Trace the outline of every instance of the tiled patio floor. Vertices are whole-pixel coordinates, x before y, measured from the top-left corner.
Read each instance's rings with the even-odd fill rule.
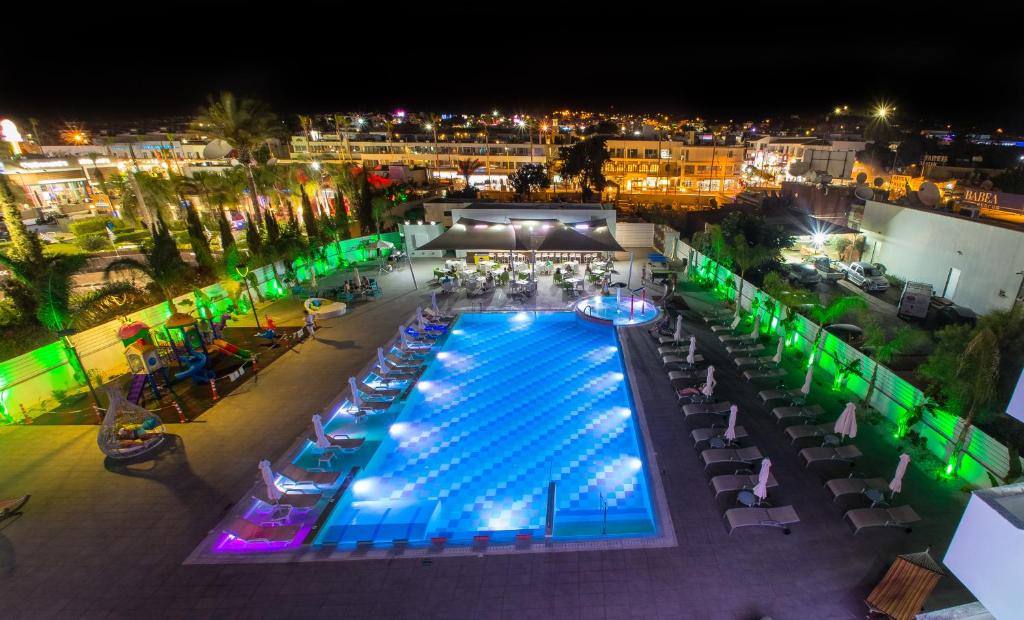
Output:
[[[171,426],[178,444],[158,461],[126,468],[105,465],[95,445],[94,427],[9,428],[0,430],[0,497],[29,492],[34,496],[22,516],[0,524],[0,616],[13,618],[80,617],[241,617],[592,618],[617,617],[722,619],[863,617],[863,598],[897,553],[932,547],[934,557],[941,558],[967,498],[954,483],[938,482],[911,466],[902,498],[925,518],[910,535],[891,530],[853,535],[815,477],[803,469],[781,431],[767,420],[756,396],[703,328],[696,327],[706,357],[719,368],[719,392],[738,404],[752,442],[774,461],[779,503],[792,503],[802,520],[788,537],[775,530],[750,530],[728,535],[651,340],[642,327],[622,336],[630,355],[678,539],[677,547],[627,550],[256,565],[181,565],[189,553],[254,481],[257,459],[280,455],[297,435],[308,433],[309,414],[335,397],[348,376],[359,370],[418,304],[429,303],[429,289],[413,290],[407,272],[385,276],[385,298],[327,322],[318,340],[304,343],[261,375],[260,381],[223,400],[198,423]],[[856,441],[866,455],[860,470],[888,477],[899,452],[866,423]],[[952,577],[945,577],[928,603],[929,609],[964,602],[971,597]],[[431,266],[425,260],[417,265],[421,286]],[[441,301],[455,308],[477,303],[458,298]],[[490,303],[508,308],[500,291]],[[826,390],[818,384],[811,400]]]

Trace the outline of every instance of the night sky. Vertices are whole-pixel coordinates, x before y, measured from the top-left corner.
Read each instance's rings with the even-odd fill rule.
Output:
[[[193,113],[213,91],[228,90],[266,100],[281,116],[305,113],[403,108],[439,112],[473,112],[496,107],[507,112],[547,111],[564,106],[602,110],[679,113],[721,120],[753,120],[776,114],[817,114],[842,103],[857,107],[887,101],[908,121],[1024,130],[1024,49],[1014,32],[1018,19],[1007,2],[989,9],[974,1],[944,15],[938,4],[915,3],[916,9],[865,3],[813,3],[745,10],[735,3],[709,3],[702,9],[681,2],[679,10],[667,10],[654,3],[619,4],[614,12],[592,2],[575,14],[510,2],[485,12],[463,3],[424,3],[406,8],[396,3],[332,4],[299,3],[208,5],[174,2],[149,7],[137,2],[120,9],[108,2],[71,10],[44,3],[54,15],[28,12],[29,2],[4,18],[23,27],[5,30],[0,73],[0,115],[36,116],[56,122]]]

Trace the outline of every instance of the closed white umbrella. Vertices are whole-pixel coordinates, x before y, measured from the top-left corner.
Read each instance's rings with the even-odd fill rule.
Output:
[[[313,426],[315,434],[315,444],[317,448],[324,449],[331,447],[331,443],[327,437],[323,425],[321,414],[314,414],[312,417]]]
[[[616,308],[620,307],[621,301],[621,293],[622,287],[616,287]]]
[[[736,432],[735,428],[738,411],[738,407],[735,405],[731,405],[730,410],[727,429],[724,434],[725,439],[729,441],[736,441]]]
[[[889,488],[893,495],[902,491],[902,481],[911,458],[908,454],[904,453],[899,457],[899,461],[893,478],[889,484]]]
[[[363,404],[361,397],[358,390],[356,386],[356,382],[354,377],[350,377],[348,382],[351,389],[352,395],[353,404],[358,408],[362,408]],[[383,362],[383,355],[382,350],[378,348],[378,355]]]
[[[417,306],[416,311],[417,322],[421,332],[426,332],[426,323],[423,316],[422,311],[422,307]]]
[[[785,338],[781,335],[778,340],[776,352],[771,361],[776,364],[780,364],[782,359],[783,354],[785,345]]]
[[[361,286],[361,280],[360,273],[358,267],[354,268],[354,279],[357,287]]]
[[[683,339],[683,322],[682,315],[678,315],[677,318],[674,334],[674,340],[678,342]]]
[[[688,353],[686,358],[687,364],[691,365],[695,364],[696,342],[696,337],[692,335],[690,336]]]
[[[716,383],[714,376],[714,366],[709,366],[707,372],[707,376],[705,384],[700,391],[705,397],[712,397]]]
[[[436,316],[440,316],[440,312],[437,303],[437,295],[436,291],[431,291],[431,299],[432,309]]]
[[[839,435],[845,437],[855,438],[857,434],[856,407],[854,403],[848,402],[846,406],[834,425],[834,432]]]
[[[269,460],[264,459],[259,462],[259,470],[266,488],[266,498],[273,502],[277,502],[283,495],[282,491],[276,485],[274,473],[272,472]]]
[[[808,396],[811,389],[812,379],[813,381],[814,366],[812,365],[807,371],[804,383],[800,389],[800,393],[804,396]]]
[[[753,324],[753,328],[751,334],[755,339],[760,337],[761,320],[761,316],[760,312],[756,312]]]
[[[753,490],[754,495],[760,500],[763,500],[767,498],[767,490],[771,466],[771,462],[769,458],[764,458],[762,461],[760,470],[758,476],[758,481]]]
[[[377,351],[378,365],[382,373],[386,373],[388,369],[388,365],[387,365],[384,352],[382,348],[378,346]]]

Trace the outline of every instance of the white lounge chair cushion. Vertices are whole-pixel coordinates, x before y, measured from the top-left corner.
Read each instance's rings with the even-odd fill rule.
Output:
[[[756,508],[752,507],[734,508],[726,511],[725,516],[729,524],[730,533],[737,528],[755,526],[786,528],[784,526],[800,522],[799,518],[792,506],[783,506],[770,508]]]

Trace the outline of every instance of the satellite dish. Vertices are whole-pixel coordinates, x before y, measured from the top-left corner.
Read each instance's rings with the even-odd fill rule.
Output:
[[[223,139],[215,139],[206,145],[203,150],[203,157],[206,159],[223,159],[232,149],[231,145]]]
[[[874,190],[866,184],[861,183],[856,187],[854,191],[854,195],[858,198],[862,200],[866,200],[873,199],[874,195]]]
[[[987,179],[983,181],[982,181],[980,185],[982,189],[987,191],[992,189],[993,185],[992,181]]]
[[[864,172],[860,172],[856,177],[856,182],[858,185],[863,185],[866,183],[867,179],[867,174]]]
[[[796,177],[800,177],[806,175],[806,173],[810,171],[810,165],[808,162],[798,161],[790,165],[789,170],[789,175]]]
[[[876,187],[882,187],[884,184],[884,180],[883,178],[879,176],[880,177],[875,177],[872,184]]]
[[[933,182],[923,182],[917,192],[917,196],[921,203],[927,206],[935,206],[939,201],[941,197],[941,194],[938,187]]]

